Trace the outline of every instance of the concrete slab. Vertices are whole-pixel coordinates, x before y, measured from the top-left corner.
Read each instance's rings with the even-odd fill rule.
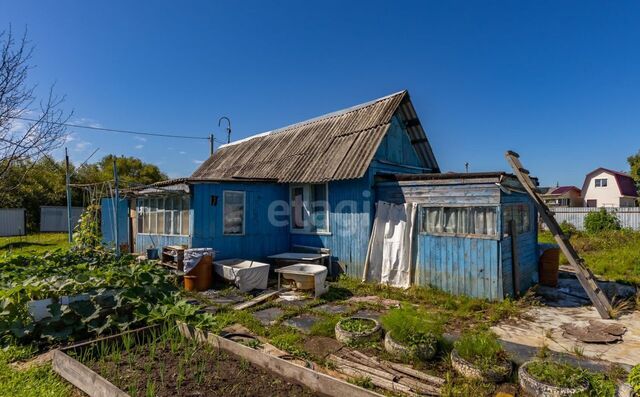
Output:
[[[372,310],[368,310],[364,309],[366,310],[361,310],[355,313],[353,316],[360,317],[369,318],[378,320],[382,314],[383,313],[376,311]]]
[[[324,304],[313,308],[313,310],[328,314],[343,314],[349,311],[350,309],[351,308],[347,305],[333,304]]]
[[[276,307],[273,307],[265,309],[253,313],[253,316],[265,326],[273,325],[280,316],[284,313],[283,309]]]
[[[569,307],[557,307],[541,306],[529,309],[525,314],[522,319],[505,321],[491,328],[504,342],[512,346],[515,350],[520,349],[524,355],[533,353],[544,344],[553,352],[569,354],[578,350],[584,358],[604,360],[609,362],[632,366],[637,364],[640,356],[640,310],[622,316],[617,320],[602,320],[593,306]],[[566,324],[573,324],[579,326],[587,326],[590,320],[622,325],[627,328],[627,332],[623,335],[623,342],[611,344],[605,344],[583,343],[565,333],[562,327]]]
[[[283,322],[283,324],[297,329],[304,333],[309,333],[313,325],[321,319],[321,318],[315,315],[307,313],[303,313],[303,314],[293,317]]]

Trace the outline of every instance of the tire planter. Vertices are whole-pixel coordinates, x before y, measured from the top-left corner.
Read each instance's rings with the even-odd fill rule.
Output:
[[[518,370],[518,375],[520,387],[529,395],[533,396],[548,397],[554,397],[571,396],[579,392],[586,392],[589,386],[587,380],[584,380],[582,385],[573,388],[553,386],[539,381],[527,372],[526,368],[532,362],[525,362]]]
[[[415,357],[423,361],[427,361],[433,358],[437,351],[437,340],[434,339],[433,343],[427,344],[422,344],[415,346],[407,346],[400,343],[392,338],[391,332],[386,332],[384,340],[384,346],[386,351],[397,357],[404,358],[408,358]]]
[[[510,376],[512,371],[512,363],[507,360],[501,363],[494,369],[486,371],[482,370],[473,364],[462,358],[454,348],[451,353],[451,358],[452,366],[456,372],[467,378],[474,379],[483,380],[495,383],[502,382]]]
[[[338,341],[344,344],[349,344],[355,342],[375,341],[381,339],[382,331],[381,325],[378,320],[365,317],[358,317],[356,316],[343,319],[338,322],[335,327],[335,336]],[[363,332],[351,332],[342,328],[342,323],[352,319],[358,319],[371,321],[374,325],[373,329]]]

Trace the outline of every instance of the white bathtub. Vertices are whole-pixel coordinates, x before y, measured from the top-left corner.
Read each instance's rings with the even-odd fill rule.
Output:
[[[268,280],[269,268],[269,264],[247,260],[234,258],[235,259],[220,260],[213,263],[215,273],[224,279],[235,283],[239,290],[245,292],[255,289],[266,289]]]

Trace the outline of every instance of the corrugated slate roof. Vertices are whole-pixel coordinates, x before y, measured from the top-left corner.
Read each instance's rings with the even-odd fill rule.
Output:
[[[389,127],[392,117],[396,112],[405,125],[414,147],[425,167],[438,173],[439,169],[431,148],[406,90],[373,101],[248,138],[222,146],[193,173],[192,178],[224,180],[265,179],[286,182],[317,183],[326,181],[358,178],[363,176]]]
[[[572,190],[573,190],[577,191],[580,195],[581,191],[581,190],[575,186],[561,186],[553,189],[548,192],[547,194],[554,195],[558,195],[566,193]]]

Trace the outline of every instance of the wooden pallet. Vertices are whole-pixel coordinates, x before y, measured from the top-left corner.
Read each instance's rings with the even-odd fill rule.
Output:
[[[562,231],[554,216],[553,212],[548,208],[538,193],[535,185],[529,175],[529,171],[524,168],[521,163],[518,154],[512,151],[507,151],[505,156],[510,165],[513,169],[516,176],[527,192],[533,200],[543,220],[549,229],[564,255],[575,270],[577,278],[589,297],[591,301],[601,317],[605,319],[611,318],[611,305],[607,297],[598,285],[594,276],[590,269],[585,266],[583,261],[570,243],[569,239]]]

